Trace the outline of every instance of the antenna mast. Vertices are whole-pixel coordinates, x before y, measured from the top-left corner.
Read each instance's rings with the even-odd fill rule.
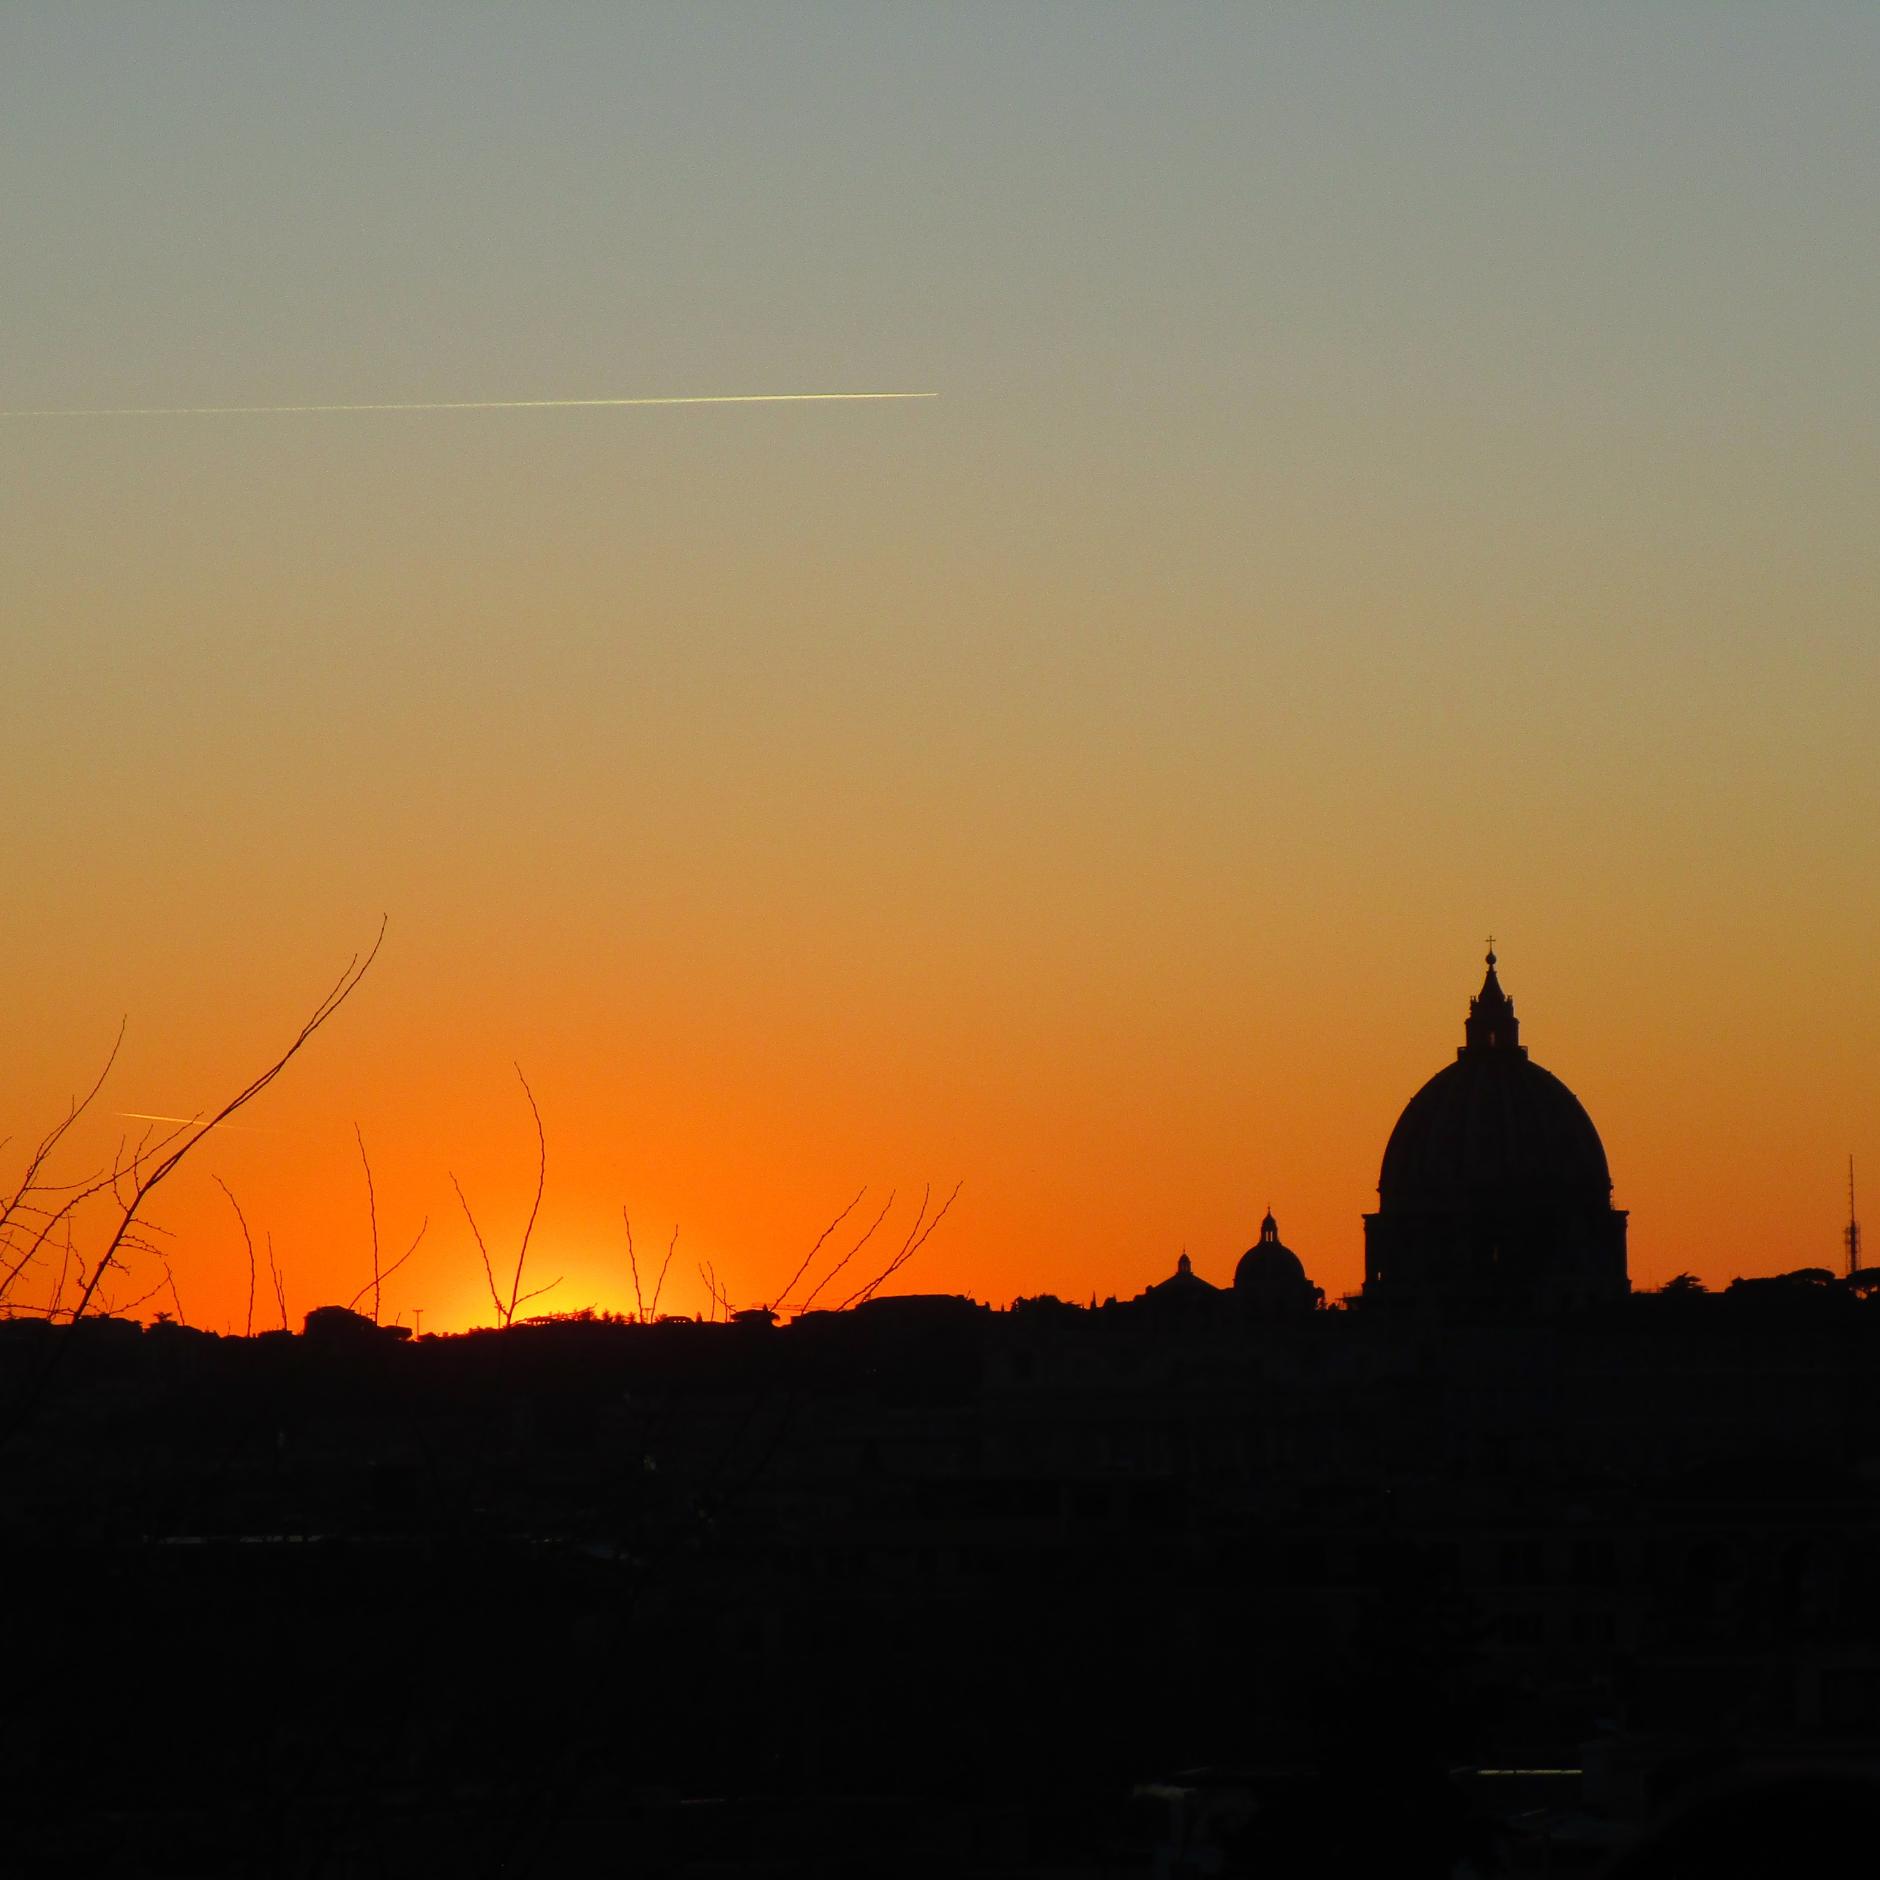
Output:
[[[1854,1162],[1851,1154],[1848,1162],[1849,1216],[1843,1237],[1846,1254],[1847,1271],[1849,1278],[1861,1270],[1861,1235],[1855,1205]]]

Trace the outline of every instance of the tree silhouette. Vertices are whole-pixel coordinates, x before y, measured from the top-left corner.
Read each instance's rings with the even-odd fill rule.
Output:
[[[387,922],[383,918],[377,935],[364,957],[356,953],[280,1055],[210,1116],[193,1118],[158,1137],[148,1132],[132,1150],[121,1145],[108,1171],[62,1188],[45,1178],[49,1159],[101,1088],[118,1052],[116,1044],[91,1089],[39,1143],[10,1202],[0,1212],[0,1234],[38,1209],[46,1218],[4,1276],[9,1285],[34,1261],[53,1227],[70,1221],[79,1203],[109,1193],[113,1205],[101,1247],[87,1269],[79,1258],[82,1283],[68,1320],[75,1324],[100,1300],[111,1303],[104,1285],[111,1274],[124,1271],[129,1255],[141,1251],[156,1254],[165,1277],[131,1305],[140,1304],[167,1285],[181,1319],[181,1301],[164,1252],[149,1236],[143,1212],[156,1192],[209,1134],[264,1092],[357,989],[383,945]],[[65,1341],[51,1346],[34,1383],[22,1394],[0,1440],[10,1437],[31,1417],[46,1392]],[[67,1198],[49,1210],[29,1200],[33,1194],[55,1195]]]
[[[518,1064],[515,1069],[533,1119],[537,1143],[537,1180],[534,1194],[515,1257],[506,1301],[500,1292],[486,1241],[454,1172],[449,1175],[478,1249],[499,1326],[511,1325],[519,1306],[556,1288],[561,1282],[561,1276],[543,1286],[523,1293],[521,1285],[528,1248],[539,1213],[545,1187],[546,1141],[540,1111],[526,1078]]]

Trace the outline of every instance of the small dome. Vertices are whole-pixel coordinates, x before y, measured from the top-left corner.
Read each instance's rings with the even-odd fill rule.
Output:
[[[1276,1221],[1269,1208],[1262,1222],[1259,1239],[1239,1260],[1232,1285],[1237,1296],[1264,1305],[1297,1306],[1317,1305],[1320,1292],[1310,1281],[1298,1256],[1280,1241]]]
[[[1137,1303],[1168,1304],[1194,1304],[1216,1296],[1219,1290],[1193,1271],[1192,1262],[1185,1251],[1179,1255],[1176,1272],[1169,1277],[1150,1286],[1138,1296]]]

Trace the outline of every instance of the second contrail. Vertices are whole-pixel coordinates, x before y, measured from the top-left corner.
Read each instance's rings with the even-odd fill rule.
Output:
[[[178,1125],[184,1127],[193,1127],[206,1121],[203,1116],[189,1118],[151,1113],[129,1112],[115,1112],[117,1116],[132,1120],[140,1120]],[[206,1125],[211,1128],[237,1130],[245,1133],[278,1133],[261,1126],[211,1122]]]
[[[0,419],[250,415],[591,409],[679,406],[932,400],[941,395],[936,391],[889,391],[881,392],[814,392],[710,395],[677,395],[591,398],[330,403],[211,406],[38,408],[0,409]]]

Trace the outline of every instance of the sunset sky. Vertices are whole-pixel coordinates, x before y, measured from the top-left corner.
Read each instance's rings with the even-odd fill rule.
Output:
[[[499,1249],[518,1233],[534,1181],[525,1071],[547,1129],[549,1185],[530,1270],[557,1307],[631,1308],[620,1206],[655,1252],[682,1226],[665,1308],[702,1310],[706,1259],[740,1306],[772,1299],[826,1221],[866,1183],[885,1264],[927,1183],[960,1199],[894,1290],[1129,1296],[1189,1255],[1223,1284],[1266,1207],[1329,1295],[1356,1287],[1384,1138],[1415,1087],[1453,1057],[1490,930],[1532,1055],[1576,1089],[1605,1137],[1638,1285],[1838,1263],[1851,1150],[1880,1236],[1880,346],[1880,8],[1848,4],[1069,6],[46,4],[0,9],[0,408],[38,410],[921,390],[929,402],[609,409],[0,419],[0,625],[8,917],[0,932],[0,1174],[129,1030],[72,1175],[148,1114],[213,1109],[275,1055],[384,914],[385,949],[357,995],[272,1091],[183,1168],[157,1205],[190,1321],[241,1330],[248,1275],[219,1175],[276,1245],[293,1313],[355,1293],[369,1267],[355,1122],[372,1150],[387,1257],[432,1223],[385,1305],[433,1331],[490,1319],[453,1170]]]

